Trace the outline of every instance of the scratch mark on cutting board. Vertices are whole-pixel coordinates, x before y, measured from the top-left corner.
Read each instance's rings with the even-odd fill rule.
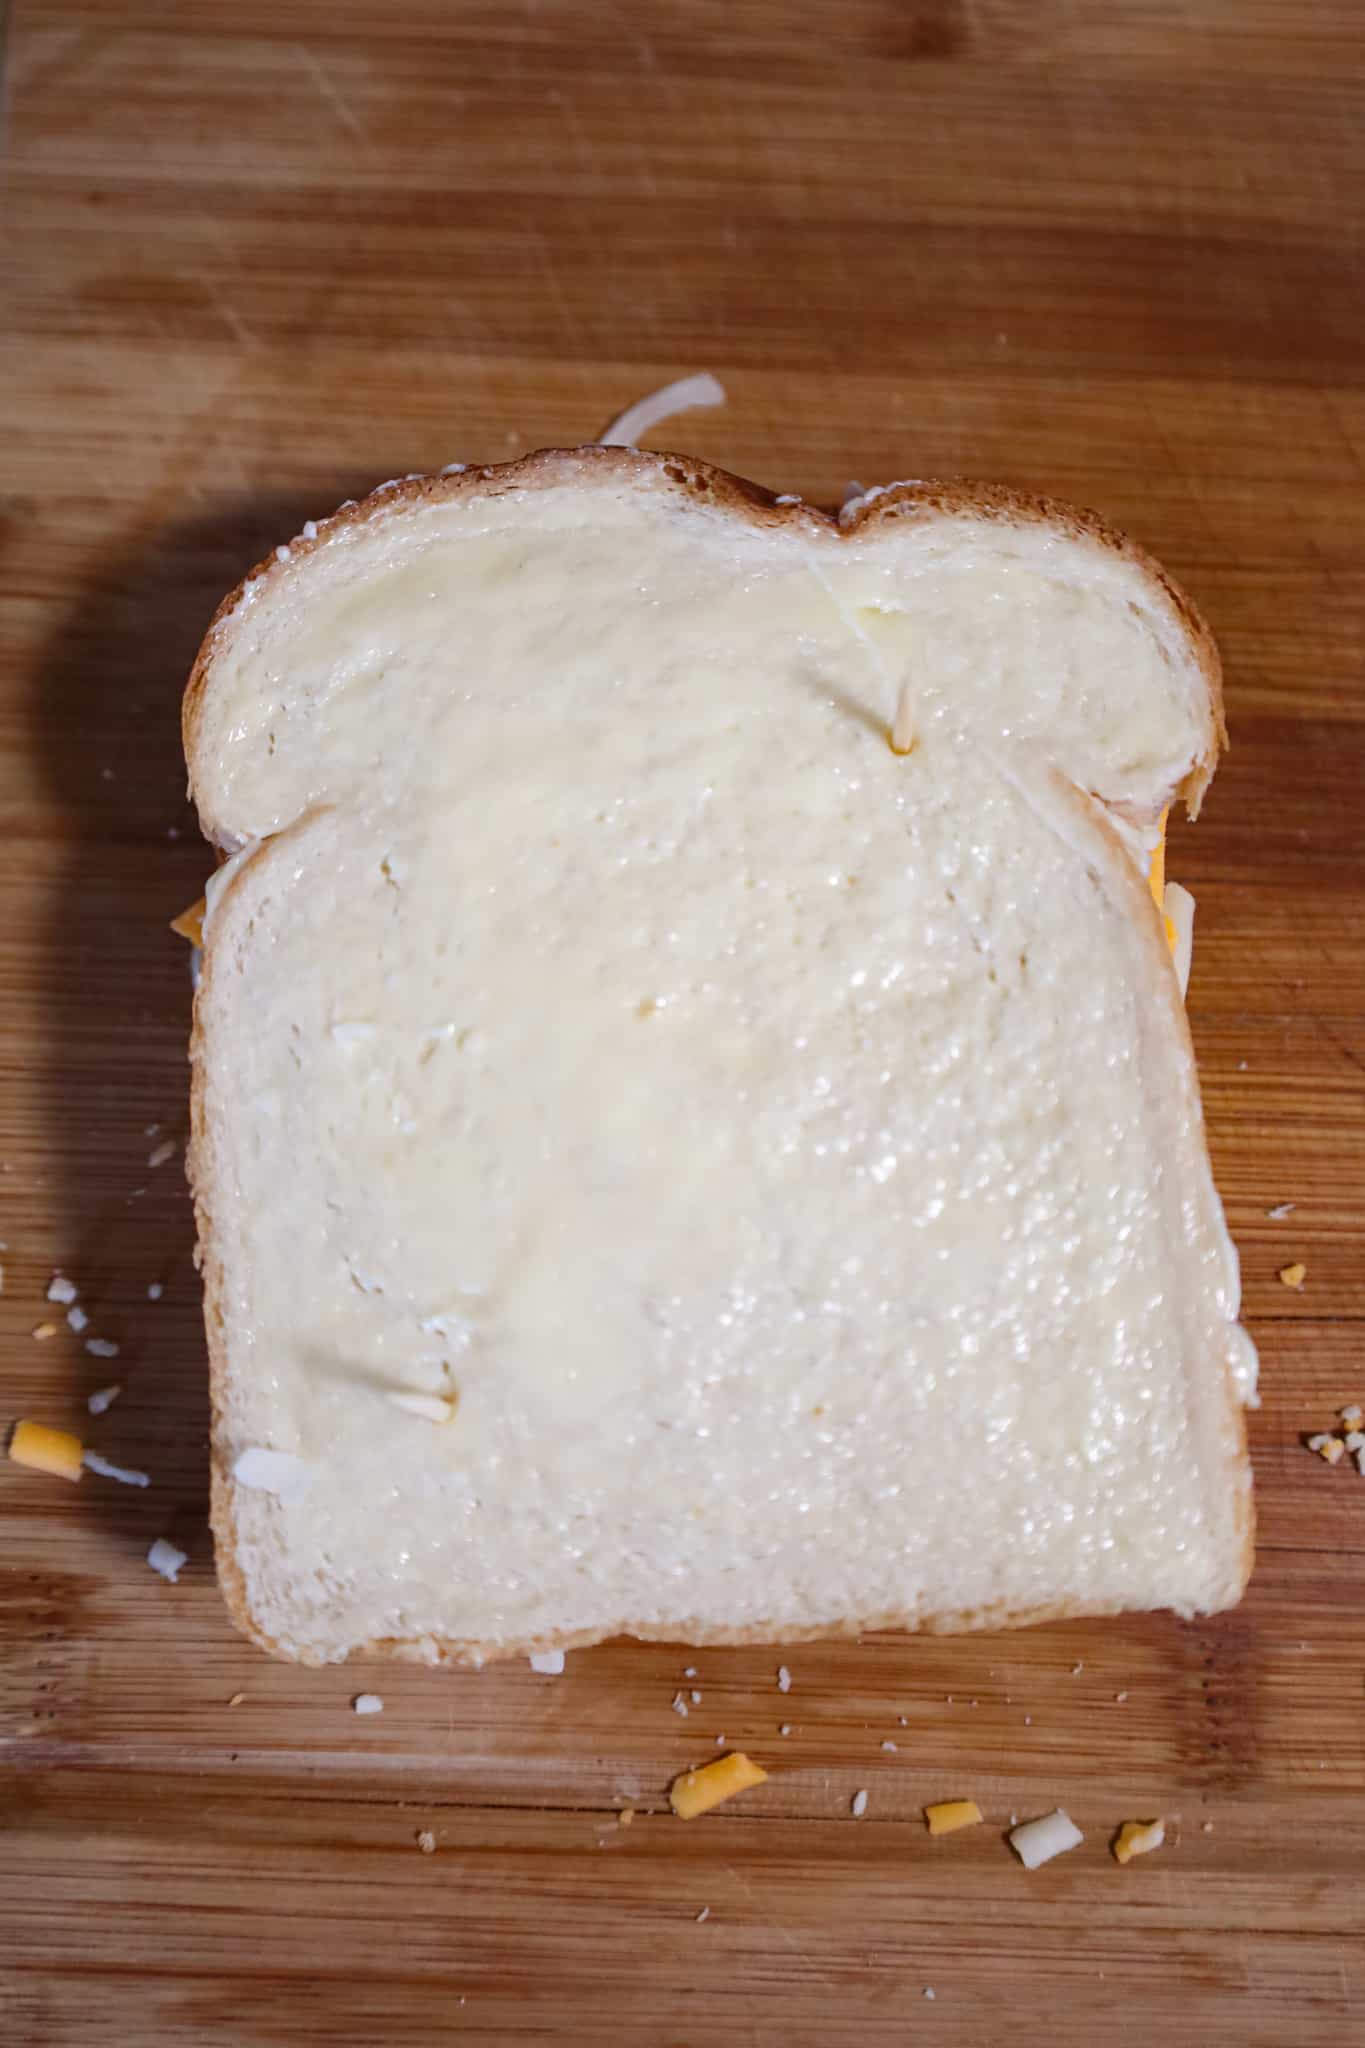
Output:
[[[302,64],[323,101],[331,108],[340,124],[350,133],[368,146],[369,139],[364,125],[335,84],[322,64],[307,45],[297,44],[295,48]]]

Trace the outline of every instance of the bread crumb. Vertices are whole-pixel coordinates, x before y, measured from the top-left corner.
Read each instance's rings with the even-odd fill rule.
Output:
[[[711,1909],[708,1905],[700,1910],[695,1916],[695,1919],[698,1924],[703,1923],[708,1920],[711,1914]]]
[[[561,1675],[565,1668],[565,1652],[560,1648],[530,1654],[529,1661],[532,1670],[542,1675]]]
[[[1276,1221],[1283,1220],[1294,1211],[1296,1205],[1290,1201],[1285,1201],[1268,1208],[1265,1212],[1267,1219]]]
[[[790,1670],[784,1665],[780,1665],[777,1672],[777,1688],[783,1695],[790,1691],[792,1682]]]
[[[53,1322],[42,1322],[35,1326],[31,1333],[34,1340],[41,1342],[47,1341],[55,1337],[58,1333],[58,1325]]]
[[[888,1739],[882,1739],[880,1746],[884,1752],[893,1753],[898,1753],[898,1746],[895,1741]]]
[[[1340,1410],[1340,1420],[1345,1429],[1352,1432],[1357,1432],[1365,1428],[1365,1411],[1357,1404],[1352,1404]]]
[[[1202,1832],[1205,1834],[1211,1834],[1214,1830],[1214,1824],[1211,1820],[1207,1820],[1202,1825]]]
[[[147,1290],[147,1298],[151,1301],[156,1302],[162,1298],[164,1290],[162,1283],[156,1282],[149,1284]]]
[[[235,1708],[244,1702],[246,1697],[245,1693],[240,1691],[233,1694],[229,1699],[227,1703],[229,1708]]]
[[[69,1327],[76,1334],[80,1334],[87,1328],[89,1319],[85,1311],[77,1305],[73,1305],[68,1311],[66,1319]]]
[[[690,1679],[694,1679],[699,1676],[698,1668],[693,1666],[684,1667],[683,1677]]]
[[[687,1718],[689,1711],[689,1707],[681,1691],[675,1694],[671,1702],[672,1710],[682,1718]]]
[[[908,1717],[903,1714],[897,1717],[898,1725],[903,1728],[909,1727]]]
[[[633,1823],[635,1816],[635,1809],[629,1806],[622,1809],[618,1815],[617,1820],[618,1826],[623,1829],[630,1827]]]
[[[116,1342],[101,1338],[86,1339],[85,1350],[92,1356],[103,1359],[112,1359],[119,1355],[120,1347]]]
[[[1320,1433],[1309,1438],[1307,1442],[1307,1448],[1316,1453],[1328,1463],[1334,1466],[1344,1456],[1346,1449],[1344,1441],[1334,1435]]]
[[[789,1736],[792,1732],[794,1724],[784,1723],[779,1726],[779,1736],[785,1737]]]
[[[78,1295],[78,1290],[72,1281],[60,1273],[55,1273],[46,1291],[47,1300],[57,1304],[66,1305],[76,1302]]]
[[[87,1405],[89,1412],[95,1415],[102,1415],[117,1400],[122,1391],[121,1384],[116,1383],[92,1393],[88,1398]]]
[[[726,1738],[724,1733],[719,1733],[714,1738],[715,1745],[719,1747],[724,1745]]]
[[[703,1696],[700,1690],[693,1688],[690,1693],[690,1700],[692,1705],[698,1705],[702,1703]]]
[[[156,1169],[167,1163],[175,1155],[177,1148],[175,1140],[165,1140],[160,1144],[148,1155],[147,1164],[149,1168]]]
[[[866,1788],[862,1788],[855,1793],[850,1804],[850,1810],[852,1817],[859,1819],[865,1816],[868,1809],[869,1794]]]
[[[1125,1703],[1129,1696],[1127,1690],[1118,1692],[1114,1696],[1115,1702],[1119,1704]]]
[[[925,1987],[922,1993],[923,1999],[933,2001],[936,1997],[936,1993],[933,1987]]]
[[[381,1713],[384,1708],[383,1697],[373,1693],[362,1693],[355,1696],[352,1701],[352,1709],[357,1715],[366,1716]]]
[[[422,1854],[428,1855],[434,1854],[437,1846],[434,1832],[428,1829],[422,1829],[417,1831],[415,1836],[416,1844]]]
[[[150,1483],[149,1475],[140,1471],[120,1467],[112,1463],[93,1450],[88,1449],[83,1452],[83,1465],[98,1475],[132,1486],[146,1488]]]
[[[1296,1261],[1280,1269],[1278,1276],[1283,1286],[1295,1290],[1302,1289],[1306,1276],[1306,1267],[1303,1262]]]
[[[1346,1450],[1352,1453],[1359,1453],[1365,1446],[1365,1433],[1358,1429],[1354,1429],[1347,1432],[1343,1440]]]
[[[1082,1661],[1078,1660],[1072,1667],[1071,1676],[1079,1675],[1083,1672],[1084,1666]]]

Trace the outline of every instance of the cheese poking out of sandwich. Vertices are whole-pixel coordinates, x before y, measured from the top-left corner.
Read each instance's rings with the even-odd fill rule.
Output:
[[[170,921],[170,929],[190,942],[193,946],[202,948],[204,942],[203,923],[207,907],[206,897],[202,896],[196,902]]]
[[[767,1773],[742,1752],[732,1752],[703,1767],[686,1772],[674,1780],[670,1788],[670,1802],[674,1813],[683,1820],[697,1817],[741,1792],[766,1781]]]

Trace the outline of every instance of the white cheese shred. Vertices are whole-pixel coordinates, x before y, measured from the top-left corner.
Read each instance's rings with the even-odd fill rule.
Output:
[[[679,379],[639,400],[616,417],[598,438],[599,446],[636,446],[642,437],[673,415],[692,409],[721,406],[727,402],[727,394],[717,379],[708,373],[698,373]]]
[[[83,1452],[83,1463],[85,1467],[98,1475],[135,1487],[147,1487],[150,1483],[149,1475],[140,1471],[120,1467],[112,1463],[95,1451],[88,1449]]]
[[[157,1538],[149,1548],[146,1561],[152,1569],[172,1583],[177,1582],[179,1572],[188,1560],[187,1554],[164,1538]]]
[[[304,1461],[290,1453],[254,1446],[243,1451],[232,1466],[232,1476],[240,1485],[286,1498],[301,1492],[306,1488],[311,1475]]]
[[[1063,1810],[1057,1809],[1052,1814],[1014,1827],[1009,1834],[1010,1843],[1026,1868],[1032,1870],[1083,1843],[1083,1835]]]

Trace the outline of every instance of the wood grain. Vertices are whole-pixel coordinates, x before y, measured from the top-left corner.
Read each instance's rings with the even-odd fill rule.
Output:
[[[660,4],[197,0],[171,11],[128,0],[28,0],[10,40],[0,510],[0,1264],[5,1413],[77,1422],[106,1453],[155,1475],[145,1494],[0,1470],[1,2032],[16,2044],[549,2042],[685,2048],[1172,2039],[1225,2048],[1349,2039],[1365,1988],[1365,1481],[1308,1457],[1300,1440],[1365,1390],[1365,393],[1359,348],[1365,185],[1365,35],[1352,0],[1111,0],[665,0]],[[1204,604],[1225,652],[1234,747],[1197,826],[1175,828],[1171,866],[1200,900],[1191,1005],[1211,1138],[1264,1363],[1264,1405],[1250,1420],[1260,1516],[1258,1570],[1243,1608],[1207,1625],[1156,1617],[940,1643],[883,1636],[789,1652],[793,1691],[776,1692],[776,1654],[615,1644],[570,1659],[566,1676],[295,1670],[262,1661],[224,1623],[204,1524],[206,1396],[188,1207],[179,1162],[148,1166],[161,1137],[184,1138],[186,963],[164,920],[198,892],[207,862],[184,803],[177,693],[213,603],[266,546],[383,475],[584,438],[645,389],[701,366],[722,376],[732,403],[668,430],[698,454],[812,497],[901,473],[988,475],[1095,504],[1158,552]],[[759,1792],[688,1827],[666,1813],[666,1782],[724,1734],[771,1768]],[[1083,1850],[1030,1877],[1000,1841],[1008,1820],[1062,1803],[1087,1832]],[[60,1266],[120,1358],[30,1337]],[[1121,1871],[1106,1852],[1118,1821],[1162,1812],[1171,1846]],[[959,1792],[982,1802],[987,1827],[931,1844],[920,1805]],[[191,1553],[174,1588],[142,1563],[160,1533]],[[668,1705],[690,1661],[703,1701],[682,1721]],[[127,1391],[98,1425],[84,1397],[116,1377]],[[373,1684],[386,1711],[357,1722],[349,1700]]]

